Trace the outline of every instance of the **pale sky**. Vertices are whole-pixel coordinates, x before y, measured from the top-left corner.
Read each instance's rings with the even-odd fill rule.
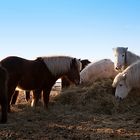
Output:
[[[0,0],[0,59],[12,55],[23,57],[29,59],[33,59],[39,56],[62,55],[67,55],[83,59],[89,59],[91,60],[108,58],[113,59],[112,47],[123,46],[128,47],[130,51],[140,55],[140,0]]]

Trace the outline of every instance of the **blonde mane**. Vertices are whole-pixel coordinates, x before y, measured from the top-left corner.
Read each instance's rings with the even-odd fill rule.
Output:
[[[123,74],[122,73],[118,73],[114,79],[113,82],[112,86],[115,87],[117,86],[119,82],[123,79]]]
[[[140,56],[136,55],[136,54],[129,51],[127,51],[127,66],[129,66],[130,65],[138,60],[140,60]]]
[[[135,62],[126,69],[123,73],[126,73],[126,78],[127,76],[126,81],[127,85],[129,85],[130,87],[130,85],[134,87],[140,84],[140,60],[138,60]]]
[[[67,72],[70,68],[71,63],[74,58],[69,56],[52,56],[48,57],[41,57],[46,65],[47,67],[53,75],[56,75],[61,74]],[[80,61],[81,60],[76,59],[78,68],[79,68],[79,72],[80,72],[81,66],[82,65]]]
[[[123,77],[125,81],[127,85],[127,86],[131,87],[135,87],[139,86],[140,82],[140,60],[139,60],[135,62],[131,65],[126,68],[123,72],[118,74],[115,78],[112,85],[114,87],[116,87],[121,80],[123,80]],[[125,78],[122,76],[125,75]]]

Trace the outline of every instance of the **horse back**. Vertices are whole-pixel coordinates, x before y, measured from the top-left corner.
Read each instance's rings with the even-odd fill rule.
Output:
[[[38,72],[40,69],[45,68],[45,64],[42,63],[44,62],[40,59],[33,60],[29,60],[15,56],[11,56],[6,58],[2,60],[1,61],[1,65],[10,73],[16,73],[16,75],[20,74],[24,74],[32,72],[36,72],[34,71]]]
[[[9,74],[14,73],[16,73],[18,75],[22,72],[23,68],[24,61],[27,61],[24,59],[19,57],[13,56],[11,56],[6,58],[2,60],[1,61],[1,65],[7,70]]]
[[[28,90],[32,90],[46,87],[46,85],[53,85],[57,79],[58,78],[52,75],[54,74],[51,73],[42,59],[43,58],[38,58],[35,60],[29,60],[15,56],[11,56],[6,58],[1,61],[1,64],[8,72],[9,77],[8,84],[9,85],[12,87],[16,86],[16,85],[23,89]]]

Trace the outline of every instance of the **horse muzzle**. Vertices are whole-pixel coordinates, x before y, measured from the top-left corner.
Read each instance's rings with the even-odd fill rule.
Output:
[[[118,67],[114,67],[116,68],[114,69],[118,71],[120,69]]]
[[[115,71],[116,70],[118,71],[122,69],[122,65],[116,65],[115,67]]]
[[[118,96],[116,96],[116,100],[119,102],[120,102],[124,99]]]
[[[116,66],[118,67],[114,67],[116,68],[114,69],[118,71],[122,69],[121,65],[120,67]]]

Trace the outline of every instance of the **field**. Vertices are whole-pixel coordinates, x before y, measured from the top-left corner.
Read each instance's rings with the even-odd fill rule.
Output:
[[[0,140],[63,140],[130,140],[140,140],[140,93],[136,90],[131,92],[126,99],[119,103],[115,99],[111,85],[112,81],[111,79],[107,80],[97,81],[94,85],[86,86],[73,87],[64,90],[60,92],[52,90],[48,111],[43,108],[42,102],[35,108],[31,108],[29,103],[25,102],[25,98],[23,93],[21,93],[16,105],[12,106],[12,113],[8,114],[8,124],[0,124]]]

